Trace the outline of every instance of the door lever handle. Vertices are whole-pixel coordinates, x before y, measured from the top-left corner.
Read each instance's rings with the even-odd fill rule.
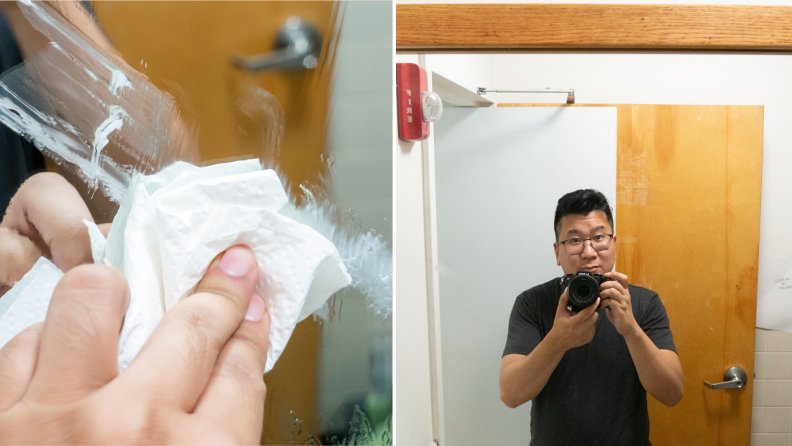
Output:
[[[743,369],[739,367],[730,367],[723,375],[724,382],[712,384],[704,380],[704,385],[714,390],[721,389],[742,389],[747,383],[747,375]]]
[[[320,32],[313,25],[298,17],[290,17],[279,31],[275,41],[275,52],[253,56],[233,56],[231,62],[241,67],[246,71],[258,72],[263,71],[292,71],[316,68],[322,45],[322,38]]]

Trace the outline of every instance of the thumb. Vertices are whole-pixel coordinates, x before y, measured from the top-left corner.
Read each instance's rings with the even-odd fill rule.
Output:
[[[567,309],[568,305],[568,294],[566,288],[560,297],[556,315],[557,317],[561,315],[569,315],[569,310]]]
[[[206,386],[219,355],[228,341],[240,327],[248,312],[255,311],[259,320],[263,319],[263,303],[252,297],[257,283],[258,270],[253,250],[245,246],[235,245],[214,259],[193,294],[184,298],[167,311],[147,342],[120,378],[129,383],[129,388],[144,389],[146,394],[154,396],[159,404],[172,405],[188,413],[192,412],[198,399]],[[256,303],[251,311],[251,300]]]

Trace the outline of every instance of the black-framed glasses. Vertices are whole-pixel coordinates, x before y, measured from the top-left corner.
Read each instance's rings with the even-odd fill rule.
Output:
[[[613,234],[601,234],[587,239],[576,238],[572,238],[559,242],[559,244],[563,245],[567,254],[572,255],[576,255],[582,253],[584,249],[585,241],[590,241],[592,248],[596,251],[603,251],[608,249],[612,242]]]

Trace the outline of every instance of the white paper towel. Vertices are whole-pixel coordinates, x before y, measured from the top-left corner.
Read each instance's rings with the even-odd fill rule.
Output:
[[[0,299],[0,348],[20,332],[31,325],[44,320],[53,291],[63,274],[55,265],[42,256],[18,283]]]
[[[121,269],[130,284],[131,299],[119,340],[119,369],[124,370],[147,340],[166,311],[193,291],[214,257],[233,245],[243,244],[253,248],[259,269],[257,292],[266,302],[271,319],[270,343],[266,371],[271,369],[285,347],[296,323],[313,313],[336,291],[350,284],[351,280],[333,244],[317,232],[278,213],[288,200],[277,175],[271,170],[262,170],[258,160],[248,160],[200,168],[186,163],[177,163],[152,176],[140,176],[135,179],[114,220],[106,241],[94,223],[87,222],[95,263],[105,263]]]

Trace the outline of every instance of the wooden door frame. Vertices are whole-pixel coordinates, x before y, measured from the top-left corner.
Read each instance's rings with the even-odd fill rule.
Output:
[[[425,52],[576,51],[666,51],[719,52],[726,51],[749,52],[792,52],[792,6],[663,5],[580,4],[396,4],[396,52]]]

